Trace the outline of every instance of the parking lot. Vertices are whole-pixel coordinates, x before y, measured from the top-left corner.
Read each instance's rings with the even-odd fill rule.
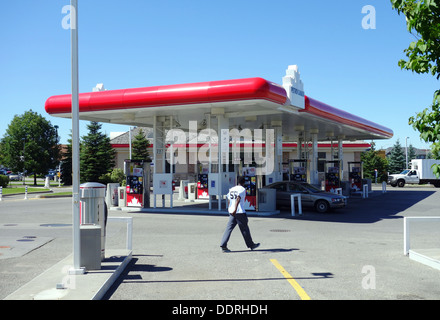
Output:
[[[126,270],[107,293],[104,299],[117,300],[296,300],[304,299],[321,300],[349,299],[358,300],[378,299],[391,300],[440,299],[440,271],[414,261],[403,255],[403,216],[438,216],[439,190],[434,188],[408,187],[388,190],[384,195],[377,189],[366,199],[350,197],[347,208],[324,214],[306,210],[303,216],[292,217],[288,211],[269,217],[250,216],[249,224],[254,240],[261,243],[261,247],[254,251],[247,250],[238,228],[234,231],[228,246],[232,252],[222,253],[219,243],[227,221],[226,214],[199,214],[195,212],[188,214],[133,212],[110,210],[110,216],[129,216],[134,217],[133,258]],[[15,196],[0,202],[0,299],[4,298],[72,252],[71,227],[71,198],[23,200]],[[412,247],[439,247],[439,225],[419,225],[413,230]],[[108,225],[108,246],[124,245],[124,226]]]

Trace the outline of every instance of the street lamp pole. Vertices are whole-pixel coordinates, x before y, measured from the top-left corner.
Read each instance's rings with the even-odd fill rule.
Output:
[[[56,131],[56,148],[55,152],[57,156],[56,160],[58,161],[59,159],[58,154],[59,156],[59,152],[58,135],[58,130],[59,126],[57,125],[54,126],[54,127]],[[58,186],[58,187],[62,186],[60,184],[60,179],[61,161],[59,161],[58,164],[58,170],[56,175],[59,183]]]
[[[71,0],[71,58],[72,92],[72,170],[73,176],[72,187],[73,191],[72,200],[73,228],[73,269],[70,270],[69,274],[82,274],[86,271],[81,266],[81,249],[80,226],[80,187],[79,183],[80,179],[79,154],[79,88],[78,43],[78,0]]]
[[[405,142],[405,158],[406,160],[405,165],[405,169],[408,169],[408,154],[407,139],[410,137],[406,137]]]

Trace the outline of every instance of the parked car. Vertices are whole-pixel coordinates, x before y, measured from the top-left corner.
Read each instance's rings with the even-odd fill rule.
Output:
[[[23,180],[23,176],[19,173],[11,173],[7,176],[9,176],[9,180],[12,181],[21,181]]]
[[[281,182],[277,182],[266,186],[265,188],[269,188],[276,189],[276,202],[277,208],[282,207],[291,207],[291,194],[301,194],[301,204],[305,207],[313,207],[318,212],[322,213],[327,212],[331,209],[342,208],[346,206],[347,200],[345,196],[340,195],[323,191],[307,183],[302,182],[285,181]]]

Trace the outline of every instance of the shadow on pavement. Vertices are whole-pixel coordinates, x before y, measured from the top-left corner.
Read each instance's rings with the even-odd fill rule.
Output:
[[[399,219],[404,218],[398,214],[402,212],[435,193],[437,191],[415,190],[410,190],[394,191],[395,190],[384,193],[377,191],[370,193],[369,198],[353,197],[348,199],[347,207],[341,209],[333,210],[327,213],[318,213],[309,208],[303,208],[303,215],[294,217],[302,220],[350,223],[373,223],[385,219]],[[290,212],[282,211],[280,215],[288,216]]]
[[[295,217],[291,216],[290,208],[281,208],[279,214],[269,215],[257,215],[252,211],[247,212],[249,217],[258,216],[258,218],[284,218],[317,221],[355,223],[373,223],[385,219],[397,219],[402,218],[398,214],[435,193],[435,189],[431,190],[409,189],[390,190],[385,193],[376,190],[370,193],[368,198],[363,198],[359,196],[349,197],[347,207],[341,209],[333,210],[327,213],[318,213],[312,208],[303,207],[303,215],[299,217],[298,213]],[[131,213],[136,213],[192,215],[224,216],[228,214],[226,211],[216,211],[216,203],[214,202],[212,211],[207,214],[205,210],[209,207],[207,203],[185,205],[183,212],[168,212],[164,211],[159,213],[150,212],[134,211]]]

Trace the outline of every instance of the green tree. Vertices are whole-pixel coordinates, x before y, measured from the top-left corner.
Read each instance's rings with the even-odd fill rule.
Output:
[[[90,122],[87,127],[89,131],[87,135],[82,137],[82,141],[80,147],[80,176],[81,182],[100,182],[100,177],[110,172],[115,165],[115,157],[116,153],[110,143],[110,138],[100,132],[102,125],[97,122]]]
[[[126,177],[123,170],[120,168],[114,168],[111,173],[111,178],[113,182],[118,183],[122,186],[125,185],[126,181]]]
[[[107,173],[100,176],[100,182],[105,184],[110,183],[118,183],[122,186],[124,186],[126,183],[126,177],[123,170],[119,168],[114,168],[111,173]]]
[[[144,133],[141,128],[134,138],[133,142],[132,143],[132,158],[138,160],[148,160],[150,161],[148,149],[150,145],[149,141],[146,138]]]
[[[440,160],[440,148],[431,148],[431,151],[429,153],[430,157],[428,158],[433,159]]]
[[[361,160],[363,163],[363,168],[364,178],[370,178],[374,183],[375,179],[375,170],[377,170],[377,182],[387,181],[388,177],[388,161],[380,156],[379,153],[375,148],[375,143],[371,141],[371,148],[367,151],[363,152],[361,155]]]
[[[391,174],[396,173],[400,173],[406,167],[405,162],[405,155],[402,147],[400,144],[399,140],[397,140],[392,149],[390,154],[388,158],[388,169]]]
[[[73,162],[72,157],[72,138],[68,139],[68,144],[66,147],[66,152],[63,153],[63,160],[61,164],[61,178],[60,176],[61,182],[65,185],[72,185],[72,166]]]
[[[416,150],[412,145],[411,143],[408,147],[407,153],[408,157],[408,166],[410,166],[411,160],[415,159],[416,157]]]
[[[440,0],[391,0],[392,7],[405,16],[408,31],[414,35],[417,40],[410,43],[409,47],[405,50],[407,60],[402,59],[398,63],[401,68],[421,74],[427,73],[437,77],[437,81],[440,77]],[[434,92],[432,105],[414,116],[409,118],[409,124],[420,133],[420,137],[426,142],[432,143],[431,148],[434,154],[438,154],[440,149],[440,89]],[[435,174],[440,177],[440,166],[436,164],[433,168]]]
[[[36,182],[37,175],[47,174],[48,170],[54,168],[57,164],[60,157],[60,151],[58,145],[58,138],[56,129],[51,123],[38,113],[29,110],[22,115],[16,115],[9,125],[4,136],[1,141],[2,163],[13,171],[25,171],[29,173],[33,173],[34,179],[34,186]]]

